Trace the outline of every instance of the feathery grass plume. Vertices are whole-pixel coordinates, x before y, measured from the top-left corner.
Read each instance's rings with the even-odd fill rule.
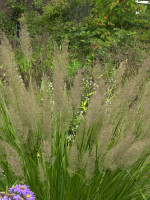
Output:
[[[124,169],[127,169],[133,165],[141,156],[141,155],[147,151],[150,144],[150,142],[147,140],[140,140],[142,141],[138,141],[132,144],[130,148],[122,155],[122,157],[119,162],[119,166]]]
[[[108,146],[111,141],[112,133],[113,128],[112,125],[107,125],[105,128],[100,131],[98,141],[98,156],[100,156],[104,154],[105,154],[105,153],[107,150]]]
[[[20,81],[20,79],[17,75],[16,77],[16,66],[14,57],[14,53],[13,53],[11,45],[10,45],[8,40],[3,32],[0,31],[1,39],[0,51],[1,55],[2,63],[4,69],[7,73],[7,77],[9,82],[11,83],[9,84],[14,84],[15,79],[16,80]]]
[[[145,80],[146,82],[138,95],[138,98],[136,99],[130,104],[128,112],[126,115],[124,125],[124,131],[123,129],[124,134],[126,134],[135,133],[137,137],[140,137],[141,139],[141,140],[147,137],[148,140],[149,136],[150,120],[149,108],[150,90],[150,82],[148,82]]]
[[[69,42],[67,38],[66,38],[62,44],[62,48],[60,56],[60,64],[61,62],[60,68],[61,72],[63,75],[63,79],[65,79],[67,74],[67,70],[68,58],[69,53],[68,50],[68,44]]]
[[[131,146],[134,142],[135,138],[133,135],[130,135],[126,136],[127,137],[121,139],[121,141],[120,141],[113,147],[109,150],[106,156],[105,161],[105,168],[110,168],[108,169],[114,170],[120,167],[121,167],[121,162],[119,161],[121,161],[124,154]],[[124,161],[125,163],[125,160]]]
[[[138,109],[138,103],[135,103],[127,112],[123,117],[122,124],[121,123],[119,128],[121,132],[120,134],[122,134],[126,136],[132,133],[136,133],[136,130],[139,125],[137,124],[141,122],[141,120],[139,120]]]
[[[5,150],[7,157],[8,164],[9,164],[11,169],[16,176],[24,177],[22,176],[24,176],[24,172],[22,168],[23,164],[22,160],[15,149],[8,143],[3,141],[1,141],[1,145],[4,145],[2,146],[6,149]]]
[[[144,90],[141,102],[138,108],[138,114],[139,118],[142,123],[141,124],[142,128],[142,132],[141,137],[149,139],[150,131],[149,133],[150,125],[150,111],[149,113],[150,107],[149,103],[150,97],[150,81],[148,81],[144,88]]]
[[[112,121],[119,118],[128,111],[133,102],[135,102],[137,99],[140,92],[140,86],[138,80],[139,77],[134,77],[133,79],[129,80],[125,83],[123,87],[119,87],[119,88],[114,94],[111,103],[112,103],[111,108],[111,113],[110,117]]]
[[[70,125],[70,122],[73,116],[73,111],[71,99],[70,100],[69,95],[65,95],[64,98],[64,104],[62,108],[63,108],[62,115],[60,117],[61,129],[65,132],[67,131]]]
[[[15,133],[19,134],[20,138],[21,140],[22,138],[22,142],[27,142],[27,140],[26,139],[30,137],[30,143],[32,140],[33,146],[36,142],[36,133],[38,129],[38,124],[40,121],[40,109],[38,106],[38,102],[35,100],[34,95],[33,95],[27,91],[26,91],[25,87],[18,87],[14,94],[14,92],[12,90],[11,86],[7,89],[8,93],[8,98],[9,102],[8,109],[8,116],[9,116],[11,121],[14,126],[15,130],[19,130]],[[16,122],[15,123],[15,119],[17,119],[20,121]],[[17,96],[17,97],[15,96],[16,94]]]
[[[57,114],[60,113],[63,103],[64,105],[63,99],[64,91],[63,93],[64,85],[63,74],[61,73],[60,68],[59,57],[58,59],[59,55],[59,50],[55,42],[54,49],[54,57],[53,61],[54,67],[54,74],[53,78],[54,90],[54,102],[55,110]]]
[[[15,85],[17,81],[18,83],[22,85],[23,83],[19,76],[17,74],[16,69],[16,65],[13,50],[12,52],[12,48],[9,42],[4,33],[1,32],[1,43],[0,47],[1,51],[0,50],[2,60],[2,64],[4,69],[7,73],[7,77],[9,84],[13,86],[14,88],[15,89],[16,89],[16,85]]]
[[[42,97],[41,114],[41,121],[42,119],[40,126],[42,134],[43,140],[49,140],[47,141],[51,142],[53,124],[52,117],[53,112],[56,112],[53,109],[53,99],[52,92],[51,90],[49,81],[47,77],[44,77],[44,81],[42,95],[41,99]]]
[[[18,135],[22,142],[28,141],[27,140],[27,138],[29,134],[29,130],[28,127],[23,124],[22,120],[20,120],[20,116],[18,112],[15,112],[17,111],[13,108],[15,107],[10,106],[12,107],[9,107],[8,115],[11,121],[11,123],[17,135]]]
[[[150,116],[148,111],[150,110],[148,109],[149,107],[150,91],[150,81],[149,81],[145,84],[144,88],[144,92],[143,93],[145,94],[143,94],[141,103],[139,107],[139,111],[142,117],[143,119],[144,117],[144,121],[149,118],[147,117]]]
[[[50,161],[51,153],[51,145],[49,141],[45,140],[43,140],[42,154],[44,157],[46,161]]]
[[[144,88],[143,87],[147,78],[148,77],[146,71],[148,70],[145,68],[141,68],[139,72],[135,77],[131,79],[126,82],[125,83],[123,87],[119,88],[114,95],[112,103],[111,116],[111,120],[110,120],[113,124],[116,123],[118,124],[118,134],[117,136],[115,132],[115,140],[113,146],[108,152],[106,155],[105,166],[106,167],[111,168],[109,169],[114,170],[117,168],[127,168],[131,166],[139,159],[142,154],[144,150],[146,150],[148,146],[148,142],[146,142],[146,139],[143,134],[144,127],[142,128],[141,129],[141,124],[147,119],[148,121],[149,117],[148,114],[145,119],[140,115],[136,115],[139,113],[139,105],[141,105],[141,99],[143,102],[141,92]],[[146,113],[148,106],[143,106],[144,104],[142,103],[141,109],[145,107],[147,109],[142,113]],[[139,139],[138,141],[135,140],[135,136],[140,138]],[[115,115],[117,119],[115,123],[114,119],[114,115]],[[119,137],[123,137],[124,138],[119,141]],[[135,148],[139,145],[139,148]],[[140,133],[140,137],[138,136]],[[115,104],[115,109],[114,107]]]
[[[122,79],[126,69],[128,60],[126,59],[125,61],[121,62],[119,67],[116,73],[115,77],[115,81],[117,85],[119,85]]]
[[[66,91],[65,93],[65,83],[64,79],[66,74],[65,75],[66,68],[63,64],[68,65],[65,63],[60,63],[64,61],[62,59],[61,61],[61,56],[58,48],[55,42],[54,51],[54,57],[53,61],[54,67],[55,69],[53,78],[54,92],[54,105],[55,117],[58,119],[60,119],[61,126],[60,127],[63,131],[67,130],[70,124],[70,119],[73,117],[72,110],[71,100],[68,95]],[[66,57],[66,53],[64,53],[65,55]],[[66,47],[65,52],[67,49]],[[63,49],[65,48],[64,46]]]
[[[87,180],[90,181],[94,175],[95,169],[96,155],[96,146],[95,144],[92,148],[92,149],[91,153],[90,151],[88,157],[86,161],[86,168],[85,175]]]
[[[81,100],[82,85],[82,81],[81,83],[82,77],[82,71],[80,70],[78,70],[78,72],[75,78],[73,83],[73,87],[71,88],[72,92],[71,99],[72,97],[72,103],[73,109],[75,112],[75,109],[79,107]]]
[[[41,162],[39,162],[38,169],[38,170],[40,181],[44,183],[46,179],[45,176],[45,174],[43,166]]]
[[[103,120],[102,119],[102,112],[104,115],[105,105],[103,108],[102,104],[104,103],[105,93],[105,84],[103,79],[102,78],[100,82],[99,80],[99,85],[96,91],[91,98],[89,102],[88,108],[85,117],[81,120],[79,133],[76,137],[76,139],[78,142],[79,145],[82,140],[83,140],[83,145],[87,146],[87,143],[89,139],[94,142],[97,138],[97,129],[100,129],[103,122],[101,122],[106,118],[103,115]],[[95,133],[91,132],[93,128],[95,129],[94,132]]]
[[[88,109],[86,114],[86,118],[87,128],[88,129],[97,118],[99,114],[100,110],[101,107],[104,100],[104,97],[105,93],[104,95],[105,89],[106,89],[105,84],[103,79],[101,79],[101,82],[100,80],[98,88],[91,98],[89,104]]]
[[[83,152],[82,152],[79,165],[79,169],[83,170],[84,169],[85,170],[87,165],[88,157],[89,159],[89,155],[90,153],[88,148],[87,150],[86,150]]]
[[[95,172],[96,154],[96,145],[94,144],[91,149],[88,149],[83,152],[82,153],[79,164],[79,169],[84,170],[85,170],[85,173],[86,181],[88,181],[87,183],[88,185],[90,181],[93,177]]]
[[[149,75],[148,74],[148,67],[146,66],[144,67],[145,63],[139,70],[138,74],[132,78],[131,77],[128,81],[124,83],[123,87],[119,87],[114,94],[112,99],[111,112],[114,115],[112,116],[111,114],[112,119],[116,118],[117,117],[115,116],[120,117],[120,114],[127,112],[132,105],[135,104],[135,103],[138,99],[144,84],[145,80],[147,80]]]
[[[23,15],[20,21],[21,28],[20,32],[21,48],[22,51],[24,55],[27,62],[29,63],[31,61],[32,57],[32,48],[30,39],[29,34],[28,30],[27,32],[27,27],[25,22],[25,18]]]
[[[73,143],[69,151],[68,160],[69,163],[68,172],[71,177],[75,175],[75,174],[78,170],[80,165],[79,166],[79,162],[78,158],[79,159],[78,157],[79,151],[76,144],[74,143]]]
[[[19,95],[23,92],[19,89],[22,87],[23,87],[23,82],[20,81],[22,81],[17,74],[16,69],[15,63],[14,60],[14,55],[11,47],[8,40],[4,34],[5,33],[1,33],[1,52],[3,60],[3,65],[7,73],[7,77],[9,84],[9,86],[4,86],[5,88],[5,90],[7,97],[8,102],[10,99],[10,106],[12,106],[13,114],[15,115],[17,111],[19,102],[18,95]],[[14,118],[18,118],[16,116],[12,116],[12,120]],[[11,118],[11,111],[9,114]],[[18,86],[19,84],[19,88]]]
[[[105,125],[103,129],[102,129],[98,135],[98,150],[97,148],[98,164],[99,170],[101,173],[104,169],[105,170],[104,162],[106,153],[107,153],[110,142],[111,144],[112,136],[112,132],[113,128],[112,125]]]
[[[8,75],[8,79],[9,85],[7,86],[6,84],[5,89],[7,100],[9,102],[8,107],[8,111],[10,108],[11,112],[7,111],[10,118],[10,120],[14,121],[12,117],[19,119],[20,117],[21,122],[17,124],[15,125],[17,125],[16,129],[21,128],[20,125],[24,127],[25,127],[25,133],[24,131],[19,134],[24,134],[30,133],[30,138],[32,138],[32,141],[34,145],[36,141],[36,138],[37,126],[40,120],[40,112],[41,112],[38,104],[38,99],[31,90],[27,91],[23,82],[21,78],[18,74],[16,70],[16,68],[14,60],[14,55],[11,47],[8,40],[4,34],[2,34],[2,45],[1,47],[2,51],[3,65]],[[24,136],[21,137],[24,138]],[[28,135],[29,138],[29,134]]]
[[[139,69],[138,75],[140,76],[140,82],[142,82],[142,83],[146,81],[144,80],[149,80],[150,76],[150,59],[148,58]]]

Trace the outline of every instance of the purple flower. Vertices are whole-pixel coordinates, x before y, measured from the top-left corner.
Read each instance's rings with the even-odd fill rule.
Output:
[[[34,200],[35,199],[35,195],[34,194],[29,188],[27,185],[19,185],[17,184],[11,188],[9,188],[9,190],[12,194],[13,192],[18,194],[20,195],[17,195],[12,199],[16,200],[20,200],[22,198],[21,195],[22,196],[27,200]],[[20,199],[19,198],[20,196]]]
[[[25,196],[27,192],[28,193],[32,191],[29,190],[29,187],[25,185],[17,185],[19,184],[16,185],[9,189],[10,192],[18,193],[19,194]]]
[[[0,200],[10,200],[12,199],[6,196],[2,196],[4,197],[0,196]]]
[[[27,196],[23,196],[27,199],[25,200],[34,200],[35,198],[35,196],[33,192],[30,192],[25,195]]]
[[[13,200],[20,200],[22,197],[19,195],[15,195],[13,198]]]
[[[12,188],[9,188],[9,191],[12,192],[10,193],[15,192],[17,185],[15,187],[14,184]]]

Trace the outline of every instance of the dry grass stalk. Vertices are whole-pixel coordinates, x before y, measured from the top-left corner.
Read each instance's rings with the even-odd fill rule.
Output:
[[[99,114],[102,104],[104,100],[104,98],[105,84],[102,78],[101,81],[99,83],[99,87],[95,93],[93,95],[90,100],[86,116],[87,129],[88,131],[88,129],[97,118]]]
[[[41,111],[39,107],[37,102],[38,98],[35,95],[31,90],[27,91],[23,82],[21,78],[22,77],[19,77],[15,67],[14,56],[13,52],[8,40],[4,34],[2,34],[2,47],[1,45],[3,61],[3,65],[8,75],[7,80],[8,78],[8,85],[5,85],[5,91],[7,99],[9,103],[8,110],[10,110],[10,112],[8,112],[10,119],[12,122],[16,127],[14,127],[22,138],[26,138],[29,137],[29,132],[32,139],[34,145],[36,142],[36,137],[35,133],[37,132],[37,126],[40,120],[40,115]],[[15,119],[20,121],[14,122]],[[22,132],[18,132],[21,131],[22,129]]]
[[[57,47],[55,43],[54,54],[54,58],[53,62],[54,66],[55,69],[53,78],[54,92],[54,111],[55,117],[60,119],[61,127],[61,128],[64,132],[68,128],[70,123],[70,119],[71,119],[73,114],[72,111],[71,99],[67,93],[66,89],[65,80],[67,63],[67,55],[68,57],[67,51],[68,47],[67,46],[67,42],[63,44],[61,55],[60,54],[58,47]],[[60,56],[63,56],[63,60],[62,61],[62,57]]]
[[[96,154],[96,148],[95,144],[92,148],[92,152],[90,152],[86,161],[85,160],[86,164],[86,173],[85,174],[88,181],[94,176],[95,168]]]
[[[43,140],[43,146],[42,153],[46,161],[50,161],[51,155],[51,145],[49,141],[45,140]]]
[[[150,107],[149,103],[150,95],[150,81],[148,81],[144,88],[143,97],[142,95],[142,100],[138,108],[138,116],[139,120],[141,123],[142,129],[142,133],[141,137],[149,139],[150,131],[149,132],[150,128],[150,111],[149,113]]]
[[[103,128],[98,135],[98,149],[97,151],[99,167],[99,171],[101,171],[105,170],[105,164],[104,166],[105,158],[106,154],[108,150],[108,147],[112,140],[112,129],[113,129],[112,125],[105,125],[107,126]]]
[[[120,168],[122,158],[126,151],[130,148],[134,141],[135,137],[131,135],[130,135],[125,138],[124,138],[119,142],[118,143],[118,144],[109,150],[106,156],[105,163],[105,168],[110,168],[108,169],[114,170],[118,168],[119,166]]]
[[[70,149],[69,153],[68,162],[69,160],[69,165],[68,172],[71,177],[75,175],[75,174],[78,170],[79,168],[78,153],[79,153],[77,147],[75,143],[74,142]]]
[[[42,97],[42,103],[41,114],[41,118],[42,122],[40,126],[41,126],[40,129],[41,127],[42,136],[44,140],[49,140],[47,141],[51,142],[52,130],[53,126],[52,128],[52,121],[53,105],[53,101],[52,94],[50,90],[49,83],[48,79],[45,76],[44,81],[44,87]]]
[[[13,171],[16,176],[18,176],[23,177],[24,175],[23,169],[22,168],[23,164],[22,160],[15,149],[9,144],[7,142],[1,141],[1,145],[3,145],[5,149],[5,151],[7,155],[7,160],[10,166],[12,171]]]
[[[140,140],[142,141],[138,141],[132,144],[132,145],[124,154],[121,160],[120,161],[119,166],[124,169],[126,169],[132,166],[141,156],[144,152],[145,151],[148,149],[150,143],[148,142],[150,141],[144,140]]]
[[[61,108],[64,103],[63,101],[64,89],[63,91],[64,87],[64,82],[63,75],[60,70],[60,66],[59,59],[58,60],[59,53],[58,49],[55,50],[56,54],[55,53],[53,63],[55,68],[53,79],[54,89],[54,98],[55,110],[58,114],[60,112]]]
[[[20,22],[21,26],[20,35],[21,45],[21,49],[25,57],[25,58],[28,62],[29,63],[31,61],[32,57],[32,50],[33,52],[30,39],[29,34],[28,30],[27,32],[27,27],[25,22],[25,18],[24,15],[21,19],[21,24]]]
[[[39,162],[38,169],[40,181],[43,182],[45,181],[45,175],[43,167],[41,162]]]
[[[82,85],[81,81],[82,79],[82,72],[80,69],[77,74],[73,83],[72,92],[71,101],[72,99],[72,105],[74,110],[79,107],[81,100]]]
[[[111,112],[113,115],[113,116],[111,115],[110,117],[112,121],[116,119],[117,121],[118,117],[119,117],[125,113],[137,102],[138,102],[139,97],[144,83],[144,80],[146,80],[146,69],[142,69],[135,77],[125,82],[123,86],[118,88],[115,92],[112,99]]]
[[[103,156],[106,152],[109,144],[110,144],[112,136],[112,132],[113,128],[112,125],[109,125],[105,127],[104,128],[99,134],[98,143],[98,154],[99,156]]]
[[[118,86],[120,84],[124,74],[127,67],[128,60],[126,59],[125,61],[121,62],[120,66],[119,67],[115,76],[115,81]]]
[[[100,83],[99,81],[99,86],[96,92],[94,93],[89,102],[89,106],[88,107],[87,112],[84,118],[81,120],[79,133],[76,138],[76,139],[79,145],[80,144],[82,139],[83,139],[83,131],[84,133],[84,144],[86,147],[87,141],[88,141],[91,136],[93,141],[93,142],[96,141],[97,137],[97,134],[100,129],[102,122],[105,119],[104,115],[102,120],[101,114],[103,113],[103,108],[105,111],[105,106],[104,109],[102,105],[104,102],[105,84],[103,80],[101,79]],[[92,137],[91,134],[91,128],[93,128],[93,126],[95,130],[93,134],[92,132]]]
[[[69,54],[68,49],[68,41],[69,43],[68,39],[65,39],[63,43],[62,44],[62,48],[60,56],[60,65],[61,63],[60,67],[60,71],[61,71],[63,75],[63,79],[65,79],[67,74],[67,70],[68,58]]]
[[[13,107],[10,107],[9,109],[9,113],[8,115],[11,120],[12,126],[13,126],[15,131],[20,138],[23,143],[27,141],[27,138],[29,134],[29,130],[27,126],[23,125],[22,121],[20,119],[19,113],[15,111]]]

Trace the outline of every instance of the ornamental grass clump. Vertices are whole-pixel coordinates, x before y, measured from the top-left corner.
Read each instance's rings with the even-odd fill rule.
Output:
[[[0,189],[4,191],[6,185],[15,185],[16,182],[20,184],[10,190],[18,195],[26,195],[25,199],[34,198],[33,192],[29,193],[28,189],[25,185],[19,186],[23,183],[27,184],[35,194],[36,198],[40,200],[50,200],[59,199],[68,200],[89,199],[97,200],[101,199],[110,200],[129,200],[150,199],[149,191],[150,187],[149,171],[150,141],[149,137],[150,123],[149,103],[150,95],[150,60],[146,61],[133,76],[126,76],[128,61],[121,63],[120,67],[114,76],[113,81],[110,83],[103,78],[103,74],[93,74],[97,88],[89,98],[88,105],[82,116],[78,122],[78,131],[71,132],[72,121],[76,119],[77,114],[82,111],[82,93],[84,89],[82,82],[84,74],[80,69],[70,88],[66,85],[68,49],[66,40],[61,52],[55,43],[53,59],[54,72],[52,78],[43,75],[40,88],[37,87],[32,78],[30,80],[29,87],[26,87],[16,68],[14,54],[8,40],[2,32],[0,50],[3,68],[6,75],[6,82],[1,82],[0,87],[0,172],[4,172],[4,176],[0,176]],[[69,143],[67,138],[74,138]]]

